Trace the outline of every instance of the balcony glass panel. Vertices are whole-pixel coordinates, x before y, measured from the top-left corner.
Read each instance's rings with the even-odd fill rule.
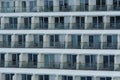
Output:
[[[12,54],[11,57],[12,55],[11,59],[12,60],[8,62],[8,67],[19,67],[19,55],[21,54]]]
[[[112,55],[108,56],[103,56],[103,63],[100,64],[100,69],[105,70],[114,70],[114,56]]]
[[[1,53],[0,54],[0,67],[4,67],[5,61],[5,54]]]
[[[62,80],[73,80],[72,76],[62,76]]]
[[[3,35],[3,42],[1,46],[3,47],[7,47],[7,48],[11,47],[11,35]]]
[[[68,43],[68,48],[73,48],[80,49],[81,47],[81,35],[73,35],[71,36],[72,40],[71,38],[72,41]]]
[[[45,54],[44,57],[44,68],[60,68],[60,55],[50,54]],[[43,64],[42,62],[41,64]]]
[[[53,11],[53,0],[44,0],[44,11],[46,12]]]
[[[93,70],[97,69],[97,59],[96,55],[85,55],[85,63],[81,63],[80,65],[80,69],[87,69],[85,70],[89,69],[92,69]]]
[[[13,78],[14,74],[5,74],[5,80],[13,80]]]
[[[1,12],[10,12],[9,6],[10,8],[10,2],[4,1],[2,1],[1,6],[2,7],[1,10],[2,8]]]
[[[80,6],[78,8],[79,11],[88,11],[88,3],[89,5],[88,0],[80,0]]]
[[[80,77],[80,80],[92,80],[92,77]]]
[[[96,0],[96,4],[95,8],[96,6],[96,10],[103,11],[107,10],[106,1],[107,0]]]
[[[100,80],[112,80],[112,78],[110,77],[101,77]]]
[[[64,48],[65,46],[65,36],[63,35],[50,35],[50,47],[53,48],[51,47],[55,48],[53,47],[58,48]]]
[[[50,78],[50,76],[48,75],[39,75],[39,79],[37,80],[49,80]]]
[[[37,4],[36,6],[36,1],[32,1],[28,2],[30,3],[30,8],[29,6],[30,12],[36,12],[37,10],[37,6],[36,8]]]
[[[22,74],[22,80],[33,80],[31,79],[32,75],[24,74]]]
[[[66,62],[64,62],[64,64],[63,68],[68,69],[76,69],[76,59],[77,55],[72,55],[68,54],[67,56],[66,54]]]
[[[113,0],[113,10],[120,10],[120,0]]]
[[[106,49],[117,49],[117,35],[109,35],[105,37],[107,38],[106,42],[103,43],[103,48]]]

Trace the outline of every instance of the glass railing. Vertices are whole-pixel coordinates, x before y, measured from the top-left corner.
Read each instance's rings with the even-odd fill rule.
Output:
[[[79,11],[112,11],[110,10],[115,11],[120,11],[120,6],[114,5],[68,5],[64,6],[38,6],[30,7],[32,6],[20,7],[16,6],[16,7],[11,6],[7,7],[1,7],[0,10],[1,13],[14,13],[17,12],[15,13],[20,12],[70,12],[74,11],[72,12]]]
[[[120,71],[120,64],[116,64],[112,63],[109,64],[105,63],[79,63],[65,62],[39,62],[35,61],[37,62],[25,61],[2,61],[4,62],[0,62],[0,67],[4,67],[15,68],[13,67],[18,68],[35,68],[50,69],[67,69],[82,70],[101,70],[116,71]]]
[[[110,42],[104,42],[103,45],[103,49],[117,49],[117,45],[118,43],[117,42],[113,42],[109,43]]]
[[[3,24],[0,24],[0,30],[106,30],[117,29],[115,30],[120,29],[120,23],[41,23],[43,24],[37,23],[25,24],[21,23],[17,24],[12,24],[7,23]]]
[[[0,48],[57,48],[72,49],[119,49],[118,42],[110,42],[112,43],[104,42],[96,42],[92,43],[88,42],[81,42],[76,44],[73,42],[67,42],[63,41],[55,42],[37,42],[31,41],[29,42],[7,42],[9,43],[5,42],[0,42]]]
[[[101,47],[101,42],[92,42],[94,43],[88,42],[84,42],[83,44],[83,48],[86,49],[100,49]]]
[[[98,29],[99,30],[104,29],[104,27],[105,23],[89,23],[85,25],[87,26],[86,29]]]

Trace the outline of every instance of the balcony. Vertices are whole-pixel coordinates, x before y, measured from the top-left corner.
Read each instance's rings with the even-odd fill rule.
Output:
[[[76,69],[76,63],[68,62],[64,62],[63,65],[63,69]]]
[[[13,45],[14,43],[13,48],[25,48],[25,42],[14,42]]]
[[[6,62],[2,60],[1,62],[0,60],[0,67],[4,67],[5,63]]]
[[[103,49],[117,49],[117,44],[119,43],[115,42],[110,43],[106,42],[103,42]]]
[[[93,8],[93,11],[107,11],[107,5],[95,5],[91,6],[91,5],[88,7]]]
[[[37,64],[39,64],[37,62],[27,61],[29,62],[25,61],[20,62],[22,63],[21,69],[22,68],[37,68]]]
[[[50,42],[48,48],[65,48],[65,42]],[[46,45],[47,47],[47,44]]]
[[[79,63],[79,69],[82,70],[97,70],[97,63]]]
[[[85,42],[81,42],[78,44],[76,44],[72,42],[64,42],[66,41],[62,42],[36,42],[33,41],[29,42],[4,42],[6,43],[0,42],[0,48],[55,48],[56,50],[56,48],[71,49],[120,49],[118,47],[118,43],[116,42],[109,43],[105,42],[99,42],[93,43]]]
[[[37,23],[25,24],[23,23],[15,24],[3,23],[5,24],[1,24],[0,27],[1,30],[94,30],[92,29],[97,30],[104,30],[117,29],[115,30],[120,29],[120,23]]]
[[[69,5],[65,6],[59,6],[59,10],[60,12],[64,12],[68,11],[68,12],[72,10],[71,7],[73,6],[67,6]],[[56,7],[56,6],[55,5],[55,7]]]
[[[107,23],[107,25],[106,29],[120,29],[120,23]]]
[[[19,66],[19,61],[9,61],[7,62],[8,64],[7,68],[8,67],[14,67],[18,68]]]
[[[45,6],[47,5],[43,6],[35,6],[33,7],[29,6],[21,7],[15,6],[17,7],[12,6],[6,7],[1,7],[0,10],[1,13],[11,13],[15,12],[13,13],[24,12],[67,12],[82,11],[120,11],[120,6],[116,5],[84,5],[80,4],[82,5],[68,5],[54,6]]]
[[[105,23],[88,23],[87,25],[86,23],[88,31],[90,29],[96,29],[101,30],[99,29],[104,29],[104,27]]]
[[[6,24],[2,24],[4,25],[4,29],[7,30],[16,30],[17,28],[17,24],[13,24],[5,23]]]
[[[49,62],[45,63],[43,62],[39,62],[40,66],[40,68],[46,68],[50,69],[48,68],[53,69],[60,69],[60,64],[62,63],[58,62]]]
[[[81,30],[85,29],[85,23],[71,23],[72,27],[71,29],[81,29]]]
[[[81,49],[81,43],[77,44],[75,44],[72,42],[68,42],[68,46],[67,47],[71,49]]]
[[[95,43],[84,42],[83,45],[83,49],[100,49],[101,47],[101,42],[93,42]]]
[[[43,42],[36,42],[30,41],[32,42],[28,42],[28,43],[29,46],[27,47],[32,48],[43,48]]]
[[[112,63],[111,64],[97,63],[77,63],[63,62],[64,63],[58,62],[47,62],[49,63],[43,62],[37,62],[27,61],[29,62],[25,61],[3,61],[0,63],[0,67],[2,67],[6,68],[4,67],[9,68],[29,68],[44,69],[61,69],[76,70],[97,70],[102,71],[100,70],[105,71],[103,70],[112,71],[120,71],[120,64],[116,64]],[[7,63],[6,67],[5,64],[5,63]]]
[[[77,5],[76,7],[76,11],[88,11],[89,10],[89,6],[87,5]],[[75,5],[74,4],[74,6],[75,6]]]
[[[47,23],[41,23],[43,24],[37,23],[33,23],[30,25],[33,25],[33,29],[36,30],[41,29],[45,30],[43,29],[48,29],[49,24]]]
[[[105,64],[101,63],[99,65],[99,70],[114,70],[114,63],[109,64]]]
[[[70,26],[69,23],[53,23],[55,24],[50,24],[51,26],[54,25],[56,27],[53,29],[59,29],[57,30],[62,29],[69,29]]]

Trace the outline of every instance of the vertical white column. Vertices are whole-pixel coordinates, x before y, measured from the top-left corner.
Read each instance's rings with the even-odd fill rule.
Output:
[[[11,40],[12,44],[12,47],[16,47],[17,45],[16,44],[18,40],[18,36],[15,34],[13,34],[12,37],[12,42]]]
[[[29,12],[30,10],[30,6],[29,1],[26,1],[26,11]]]
[[[15,3],[15,12],[20,12],[21,10],[21,6],[20,8],[21,1],[16,0]]]
[[[115,67],[114,65],[115,68],[113,69],[118,70],[120,70],[120,55],[115,55],[114,61]]]
[[[84,34],[81,34],[81,49],[85,48],[84,47]]]
[[[62,76],[58,75],[57,76],[56,80],[62,80]]]
[[[44,0],[37,0],[37,12],[43,11],[44,9]]]
[[[85,67],[83,67],[85,64],[85,55],[81,54],[79,56],[79,67],[80,69]],[[80,67],[80,65],[81,65],[81,66]]]
[[[103,65],[103,55],[99,55],[99,69],[101,69]]]
[[[80,7],[80,0],[74,0],[74,5],[75,11],[78,11]]]
[[[100,78],[98,77],[96,77],[96,80],[100,80]]]
[[[106,0],[107,6],[107,10],[112,10],[113,0]]]
[[[101,44],[101,49],[103,49],[104,43],[105,41],[106,43],[105,37],[102,33],[100,37],[101,39],[100,38]]]
[[[101,60],[100,62],[100,55],[97,55],[97,70],[99,70],[100,64]]]
[[[11,62],[10,62],[12,59],[12,55],[10,53],[6,53],[5,56],[5,67],[8,67]]]
[[[97,80],[96,76],[94,76],[93,75],[92,80]]]
[[[42,53],[38,54],[38,66],[36,67],[40,68],[44,68],[44,54],[40,54]]]
[[[64,19],[64,28],[67,29],[69,27],[71,26],[67,24],[69,23],[73,23],[71,22],[74,21],[74,19],[72,20],[71,17],[65,16]],[[71,19],[72,21],[70,21]]]
[[[78,53],[77,58],[76,69],[79,69],[79,65],[80,61],[79,62],[80,56]]]
[[[61,63],[60,68],[63,69],[65,64],[66,64],[67,59],[66,61],[66,59],[67,55],[65,54],[61,54]]]
[[[110,25],[110,17],[108,16],[103,16],[104,29],[108,28]]]
[[[2,12],[2,1],[0,1],[0,12]]]
[[[72,41],[71,36],[70,34],[66,34],[65,37],[65,48],[67,48],[71,47],[71,39]]]
[[[19,74],[14,74],[13,79],[14,80],[21,80],[21,78],[17,76],[19,76]]]
[[[92,21],[92,17],[90,16],[85,16],[85,29],[89,29],[93,26],[91,26]]]
[[[59,76],[57,75],[56,74],[55,80],[59,80]]]
[[[50,47],[49,35],[45,34],[43,36],[43,47]]]
[[[4,29],[5,17],[1,17],[1,29]]]
[[[32,79],[30,80],[39,80],[38,75],[33,74],[32,77]]]
[[[33,47],[33,43],[32,45],[33,41],[33,35],[31,34],[27,34],[26,37],[26,44],[25,42],[26,47]]]
[[[113,77],[112,80],[120,80],[120,77]]]
[[[0,80],[5,80],[5,74],[0,73]]]
[[[9,13],[10,12],[14,12],[15,10],[14,5],[14,1],[10,1],[10,8],[8,8]]]
[[[19,67],[27,67],[28,59],[28,54],[26,53],[21,53],[19,59],[20,57],[20,63]]]
[[[71,76],[73,77],[73,80],[76,80],[76,76],[75,75]]]
[[[48,29],[54,29],[55,27],[55,21],[54,17],[50,16],[48,18]]]
[[[41,25],[38,25],[39,21],[39,18],[34,16],[33,15],[32,20],[31,29],[36,29]]]
[[[92,9],[93,11],[96,4],[96,0],[89,0],[89,8],[90,12]]]
[[[82,42],[81,46],[83,43],[83,47],[81,48],[87,48],[88,47],[89,39],[89,35],[85,34],[84,33],[82,37],[84,38],[80,40],[82,41]]]
[[[53,6],[55,12],[58,11],[59,11],[59,0],[53,0],[53,4],[54,8]]]
[[[0,35],[0,47],[3,47],[3,35]]]
[[[9,27],[8,22],[9,24],[9,18],[8,17],[4,17],[4,21],[5,25],[4,27]]]
[[[18,17],[18,22],[17,26],[18,24],[18,29],[22,29],[23,28],[24,18],[22,17]]]
[[[71,16],[70,18],[70,22],[69,29],[76,29],[73,27],[77,27],[75,25],[76,21],[76,17],[75,16]]]

